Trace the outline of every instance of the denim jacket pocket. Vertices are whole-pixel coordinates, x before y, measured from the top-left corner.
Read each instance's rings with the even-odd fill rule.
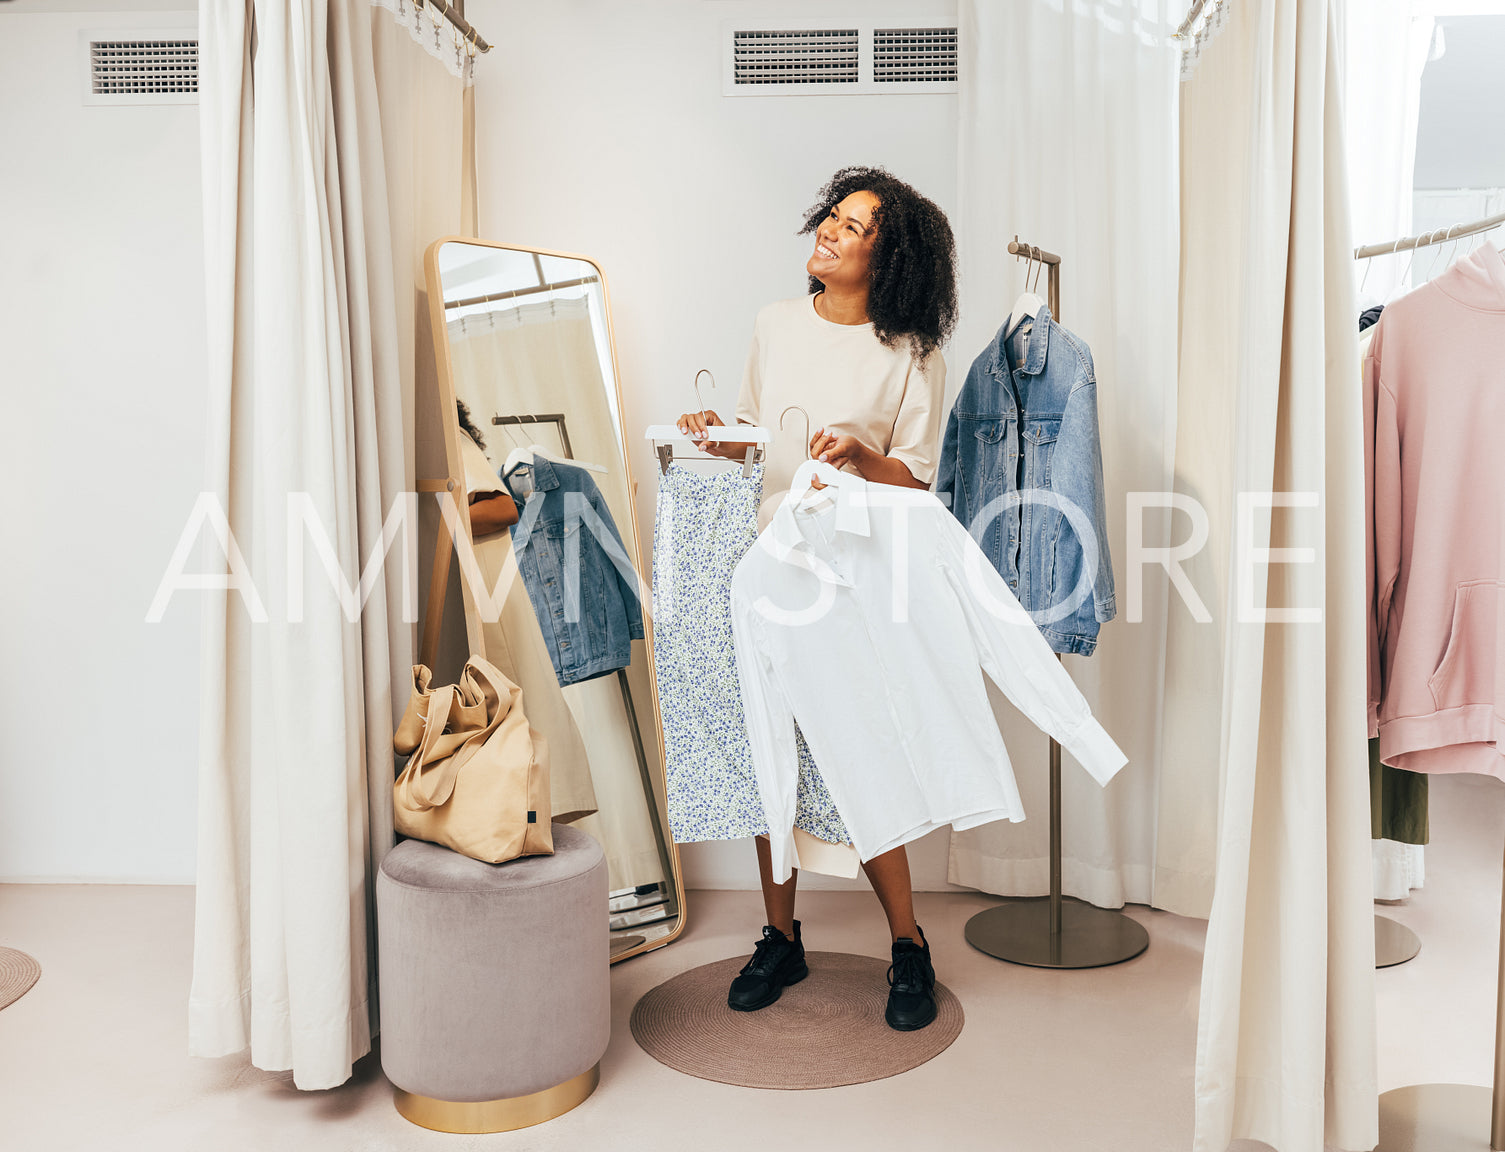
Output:
[[[1005,432],[1005,421],[1001,418],[976,418],[975,439],[987,444],[996,444],[1003,439]]]
[[[1026,421],[1024,429],[1025,439],[1031,443],[1038,445],[1049,443],[1057,439],[1061,423],[1060,417],[1042,419],[1033,418]]]

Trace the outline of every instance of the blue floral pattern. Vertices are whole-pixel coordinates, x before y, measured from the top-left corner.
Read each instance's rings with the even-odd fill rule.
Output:
[[[768,833],[747,736],[731,632],[730,585],[733,569],[757,537],[756,515],[762,486],[761,463],[746,478],[738,467],[706,475],[673,463],[660,479],[654,534],[654,653],[665,745],[669,818],[674,838],[679,843],[733,839]],[[800,732],[796,729],[800,777],[795,825],[814,837],[839,845],[851,839]]]

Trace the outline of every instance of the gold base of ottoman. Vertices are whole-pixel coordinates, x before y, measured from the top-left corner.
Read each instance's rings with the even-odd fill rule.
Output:
[[[477,1102],[453,1102],[417,1095],[395,1088],[395,1105],[401,1115],[416,1125],[443,1132],[473,1134],[503,1132],[540,1124],[568,1112],[583,1102],[593,1093],[599,1082],[599,1062],[583,1073],[554,1087],[524,1096]]]

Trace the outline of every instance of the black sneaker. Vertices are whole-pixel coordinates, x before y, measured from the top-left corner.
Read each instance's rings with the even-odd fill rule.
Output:
[[[752,957],[732,983],[728,996],[729,1008],[739,1011],[755,1011],[771,1005],[778,1000],[784,988],[803,980],[809,973],[801,940],[800,921],[795,920],[793,940],[771,925],[763,927],[763,937],[758,943]]]
[[[937,1012],[934,990],[936,979],[930,956],[928,941],[922,946],[907,937],[902,937],[892,945],[892,963],[888,971],[890,989],[885,1016],[887,1024],[895,1030],[910,1031],[924,1028],[935,1019]]]

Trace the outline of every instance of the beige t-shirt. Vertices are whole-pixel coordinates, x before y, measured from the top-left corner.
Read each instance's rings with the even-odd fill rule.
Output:
[[[488,496],[506,492],[506,488],[485,453],[463,429],[458,437],[465,476],[466,493],[468,497],[477,495]]]
[[[796,471],[806,458],[810,434],[823,427],[834,434],[851,434],[875,450],[904,462],[918,482],[931,483],[937,466],[946,366],[938,350],[922,364],[916,362],[905,340],[890,350],[875,337],[873,324],[843,325],[826,320],[815,311],[813,295],[768,304],[759,313],[735,413],[735,420],[767,427],[774,435],[766,455],[759,529],[765,528]],[[809,435],[800,412],[789,412],[779,429],[780,416],[789,405],[799,405],[810,417]]]

